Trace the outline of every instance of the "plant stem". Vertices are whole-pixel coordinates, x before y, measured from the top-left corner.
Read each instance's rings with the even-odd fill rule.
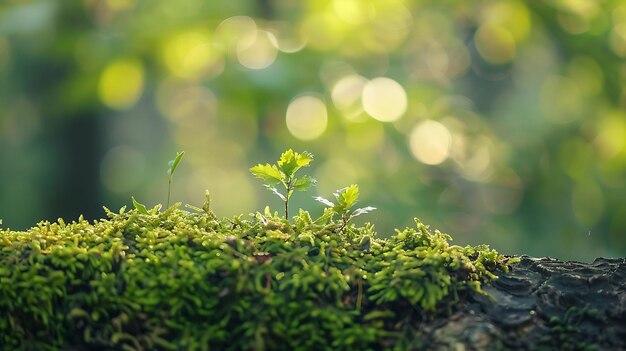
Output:
[[[287,190],[285,198],[285,219],[289,220],[288,213],[288,204],[290,197],[292,189],[291,187],[292,183],[292,179],[288,178],[286,182],[286,188]]]
[[[290,184],[288,184],[287,190],[287,194],[285,202],[285,219],[289,220],[288,219],[288,204],[290,196]]]
[[[171,185],[172,177],[170,176],[168,180],[168,193],[166,209],[169,208],[170,199],[171,189]]]
[[[344,214],[342,214],[342,223],[340,227],[335,230],[337,233],[341,231],[346,227],[348,223],[351,218],[352,217],[346,217],[346,215]]]

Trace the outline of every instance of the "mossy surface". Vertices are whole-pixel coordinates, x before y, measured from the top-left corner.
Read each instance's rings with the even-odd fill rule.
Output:
[[[360,227],[338,223],[316,224],[307,212],[302,211],[289,222],[268,210],[248,216],[218,219],[211,211],[191,213],[174,206],[164,211],[155,208],[142,215],[138,210],[107,212],[108,218],[91,223],[82,219],[68,224],[42,222],[27,231],[0,230],[0,349],[7,350],[315,350],[419,349],[423,346],[420,325],[440,314],[450,313],[469,291],[475,291],[514,261],[484,246],[464,247],[450,245],[448,235],[433,231],[416,219],[416,227],[401,230],[388,239],[379,239],[371,224]]]

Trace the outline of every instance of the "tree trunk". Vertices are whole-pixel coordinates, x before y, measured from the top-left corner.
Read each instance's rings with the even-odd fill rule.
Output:
[[[593,263],[563,262],[555,259],[522,257],[521,261],[508,273],[501,273],[499,278],[483,288],[491,297],[476,294],[457,312],[425,329],[430,335],[430,349],[445,350],[499,350],[503,349],[532,350],[626,350],[626,259],[612,259],[598,258]]]

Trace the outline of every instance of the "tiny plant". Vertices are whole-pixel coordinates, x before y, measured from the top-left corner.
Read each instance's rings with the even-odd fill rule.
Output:
[[[148,214],[148,211],[145,205],[138,202],[134,197],[135,196],[131,196],[131,198],[133,205],[138,212],[142,214]]]
[[[183,156],[185,152],[181,151],[182,152],[177,152],[176,157],[168,162],[169,167],[167,172],[169,176],[168,183],[168,189],[167,206],[165,207],[169,208],[171,191],[171,186],[173,175]]]
[[[299,178],[294,177],[296,173],[300,168],[308,166],[313,159],[313,155],[307,152],[298,153],[290,149],[282,153],[276,165],[264,164],[259,164],[251,168],[250,171],[254,176],[261,179],[265,182],[264,186],[278,196],[284,202],[285,214],[285,218],[288,219],[288,206],[289,200],[294,190],[305,191],[309,188],[314,185],[316,181],[312,177],[305,175]],[[284,188],[284,192],[279,191],[274,185],[282,184]]]
[[[354,184],[338,190],[333,194],[335,197],[337,202],[336,204],[324,198],[318,196],[313,198],[327,206],[323,215],[317,220],[324,219],[332,220],[335,215],[338,215],[341,219],[341,226],[336,231],[338,232],[345,228],[351,219],[357,216],[376,210],[376,208],[369,206],[357,209],[353,211],[351,209],[357,202],[359,195],[359,190],[358,185]]]

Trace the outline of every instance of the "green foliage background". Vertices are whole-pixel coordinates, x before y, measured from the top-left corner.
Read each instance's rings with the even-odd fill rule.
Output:
[[[204,188],[211,190],[218,215],[257,211],[269,202],[274,210],[281,205],[246,172],[251,165],[273,161],[286,148],[311,151],[317,158],[309,170],[319,183],[309,194],[327,197],[337,188],[359,182],[363,203],[379,209],[368,216],[382,235],[410,224],[414,215],[454,236],[457,244],[489,243],[502,252],[587,260],[597,256],[625,256],[626,248],[625,166],[626,162],[626,6],[622,1],[439,1],[345,0],[325,1],[82,0],[10,0],[0,3],[0,215],[6,228],[23,229],[42,219],[101,217],[103,203],[112,209],[128,202],[131,194],[148,205],[166,200],[168,183],[164,164],[178,149],[187,151],[172,188],[172,200],[201,204]],[[323,211],[310,196],[296,196],[291,206]]]

